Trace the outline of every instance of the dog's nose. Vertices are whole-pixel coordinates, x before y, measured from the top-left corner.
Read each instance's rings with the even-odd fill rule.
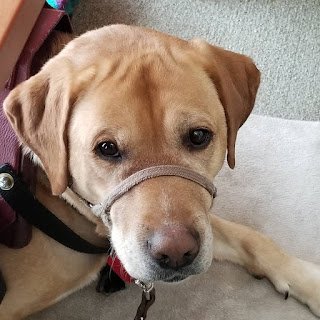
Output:
[[[199,251],[199,235],[190,231],[189,229],[181,225],[175,225],[171,226],[165,226],[155,232],[148,242],[148,248],[151,255],[162,268],[176,270],[192,263]]]

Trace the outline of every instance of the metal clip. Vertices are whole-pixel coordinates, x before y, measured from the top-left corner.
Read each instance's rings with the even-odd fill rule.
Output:
[[[139,280],[135,280],[135,284],[141,288],[142,288],[143,291],[145,295],[146,300],[150,300],[150,293],[154,287],[154,283],[153,282],[147,283],[144,282]]]
[[[136,315],[134,319],[137,320],[145,320],[147,316],[147,312],[150,307],[152,306],[155,301],[155,291],[154,284],[153,282],[147,283],[143,282],[139,280],[136,280],[135,283],[138,286],[143,289],[142,295],[142,299],[137,311]]]

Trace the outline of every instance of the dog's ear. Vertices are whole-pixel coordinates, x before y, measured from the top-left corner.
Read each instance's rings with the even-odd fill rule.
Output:
[[[52,193],[56,195],[64,192],[67,186],[68,180],[68,121],[70,117],[72,107],[83,84],[87,79],[90,72],[75,73],[71,62],[66,58],[55,57],[46,64],[40,72],[15,88],[6,99],[4,103],[4,110],[11,124],[18,136],[21,142],[31,149],[39,158],[46,172],[51,184]]]
[[[201,54],[205,68],[213,82],[218,92],[219,97],[225,111],[228,130],[228,155],[227,157],[230,168],[234,168],[235,164],[235,144],[238,130],[247,119],[253,108],[257,92],[260,82],[260,73],[251,59],[244,55],[231,52],[215,46],[213,46],[202,40],[192,40],[191,43]]]

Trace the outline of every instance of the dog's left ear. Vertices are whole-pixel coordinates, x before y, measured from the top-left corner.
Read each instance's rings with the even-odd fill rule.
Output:
[[[228,155],[227,157],[230,168],[234,168],[235,164],[235,144],[238,130],[247,119],[253,108],[257,92],[260,82],[260,73],[251,59],[245,55],[239,54],[225,50],[219,47],[213,46],[202,40],[191,40],[191,45],[197,49],[205,68],[217,89],[220,100],[224,108],[227,122],[228,132]]]
[[[47,62],[40,72],[19,85],[10,93],[4,102],[4,110],[12,126],[22,143],[31,149],[39,158],[47,174],[51,185],[52,193],[56,195],[63,193],[67,187],[68,173],[68,124],[78,94],[84,86],[93,76],[94,72],[93,68],[84,68],[75,72],[75,67],[70,59],[58,55]]]

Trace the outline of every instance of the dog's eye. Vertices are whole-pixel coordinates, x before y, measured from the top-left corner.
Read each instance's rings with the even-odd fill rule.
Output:
[[[196,148],[205,148],[210,142],[212,138],[212,132],[206,129],[195,129],[190,131],[189,132],[189,147]]]
[[[118,148],[115,142],[109,141],[104,141],[106,142],[99,143],[97,146],[97,152],[100,156],[105,157],[113,157],[117,158],[121,156],[119,152]]]

